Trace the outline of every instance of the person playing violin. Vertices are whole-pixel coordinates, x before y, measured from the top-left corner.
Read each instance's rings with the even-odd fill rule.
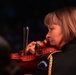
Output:
[[[51,53],[53,54],[49,53],[44,55],[41,59],[40,63],[39,63],[35,72],[35,75],[76,75],[76,7],[65,7],[60,9],[59,9],[53,12],[48,13],[45,17],[44,22],[44,23],[47,27],[48,28],[48,32],[46,36],[47,41],[51,44],[50,45],[56,46],[60,51],[61,49],[61,52]],[[30,51],[31,53],[35,53],[35,45],[38,44],[40,45],[41,43],[41,41],[34,41],[30,43],[29,43],[26,49],[26,52]],[[49,61],[50,59],[50,63]]]

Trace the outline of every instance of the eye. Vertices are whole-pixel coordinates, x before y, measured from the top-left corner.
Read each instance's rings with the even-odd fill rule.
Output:
[[[55,28],[52,27],[50,28],[49,29],[49,30],[53,30]]]

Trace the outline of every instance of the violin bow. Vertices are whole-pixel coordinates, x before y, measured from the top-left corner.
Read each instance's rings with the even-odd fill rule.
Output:
[[[26,55],[26,48],[28,44],[28,39],[29,31],[29,27],[27,25],[26,29],[24,26],[23,31],[23,45],[24,55]]]

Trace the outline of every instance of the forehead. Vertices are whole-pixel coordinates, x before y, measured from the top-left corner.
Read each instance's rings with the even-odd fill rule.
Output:
[[[57,24],[51,24],[50,26],[50,24],[47,26],[49,30],[50,27],[57,28],[63,28],[59,25]]]
[[[54,17],[53,15],[50,19],[49,17],[49,25],[58,25],[59,23],[59,21],[57,17],[56,16],[55,14]]]
[[[55,24],[59,25],[60,23],[59,19],[58,18],[55,13],[50,13],[45,17],[44,22],[46,26]]]

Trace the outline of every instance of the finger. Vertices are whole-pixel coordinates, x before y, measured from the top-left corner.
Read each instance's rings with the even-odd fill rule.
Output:
[[[33,54],[35,53],[35,49],[31,48],[30,49],[29,51]]]
[[[32,43],[28,44],[28,47],[30,47],[37,44],[35,43],[37,42],[32,41],[34,42],[30,42]]]
[[[35,49],[31,47],[28,49],[26,49],[26,53],[29,52],[31,52],[33,55],[35,53]]]
[[[30,47],[27,47],[26,50],[26,54],[29,50],[31,53],[35,53],[35,45],[34,45]]]
[[[38,44],[41,46],[43,46],[43,42],[39,41],[37,41],[37,45]]]

